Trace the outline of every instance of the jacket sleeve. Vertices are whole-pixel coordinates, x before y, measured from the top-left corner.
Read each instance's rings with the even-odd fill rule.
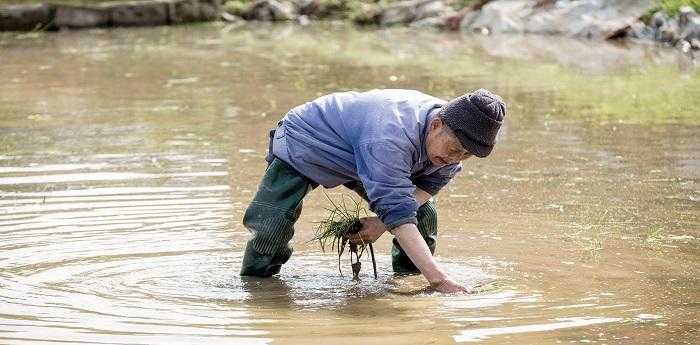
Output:
[[[375,141],[361,144],[356,148],[355,158],[358,175],[366,191],[371,210],[377,214],[380,219],[390,230],[407,223],[417,224],[416,213],[418,206],[414,197],[415,187],[410,178],[412,155],[407,149],[390,141]]]
[[[414,179],[415,186],[434,196],[458,173],[462,170],[462,163],[446,165],[427,175],[421,175]]]

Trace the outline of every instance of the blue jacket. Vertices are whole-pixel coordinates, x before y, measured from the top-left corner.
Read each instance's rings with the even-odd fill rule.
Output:
[[[417,203],[413,196],[416,187],[434,195],[461,169],[461,165],[434,166],[428,159],[424,141],[427,130],[427,125],[445,101],[416,91],[392,89],[361,92],[345,92],[329,94],[294,108],[282,119],[273,139],[273,154],[289,164],[308,178],[328,189],[354,180],[362,183],[367,193],[370,207],[390,230],[407,222],[416,223]]]

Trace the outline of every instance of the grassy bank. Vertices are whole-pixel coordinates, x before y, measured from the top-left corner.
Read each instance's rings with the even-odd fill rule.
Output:
[[[694,7],[695,11],[700,12],[700,0],[655,0],[650,11],[651,13],[661,10],[672,16],[678,15],[679,9],[683,6],[689,6]]]

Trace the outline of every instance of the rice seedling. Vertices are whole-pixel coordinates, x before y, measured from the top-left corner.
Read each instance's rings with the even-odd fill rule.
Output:
[[[324,253],[328,247],[338,254],[338,268],[342,277],[341,259],[347,248],[350,258],[351,267],[353,274],[353,279],[358,281],[361,268],[360,259],[367,249],[369,249],[373,267],[374,277],[377,278],[377,273],[376,264],[373,247],[371,243],[351,243],[349,239],[351,235],[358,233],[362,227],[360,220],[360,215],[367,215],[367,211],[362,207],[360,202],[350,197],[342,195],[340,203],[334,202],[326,193],[326,196],[332,207],[324,208],[331,213],[318,223],[313,241],[318,240]]]

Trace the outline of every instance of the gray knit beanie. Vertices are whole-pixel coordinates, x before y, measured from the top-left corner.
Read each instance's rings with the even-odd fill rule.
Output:
[[[443,121],[456,135],[465,149],[478,157],[485,157],[490,154],[496,142],[496,137],[506,113],[506,105],[500,97],[485,89],[479,89],[454,99],[443,105],[439,115]]]

